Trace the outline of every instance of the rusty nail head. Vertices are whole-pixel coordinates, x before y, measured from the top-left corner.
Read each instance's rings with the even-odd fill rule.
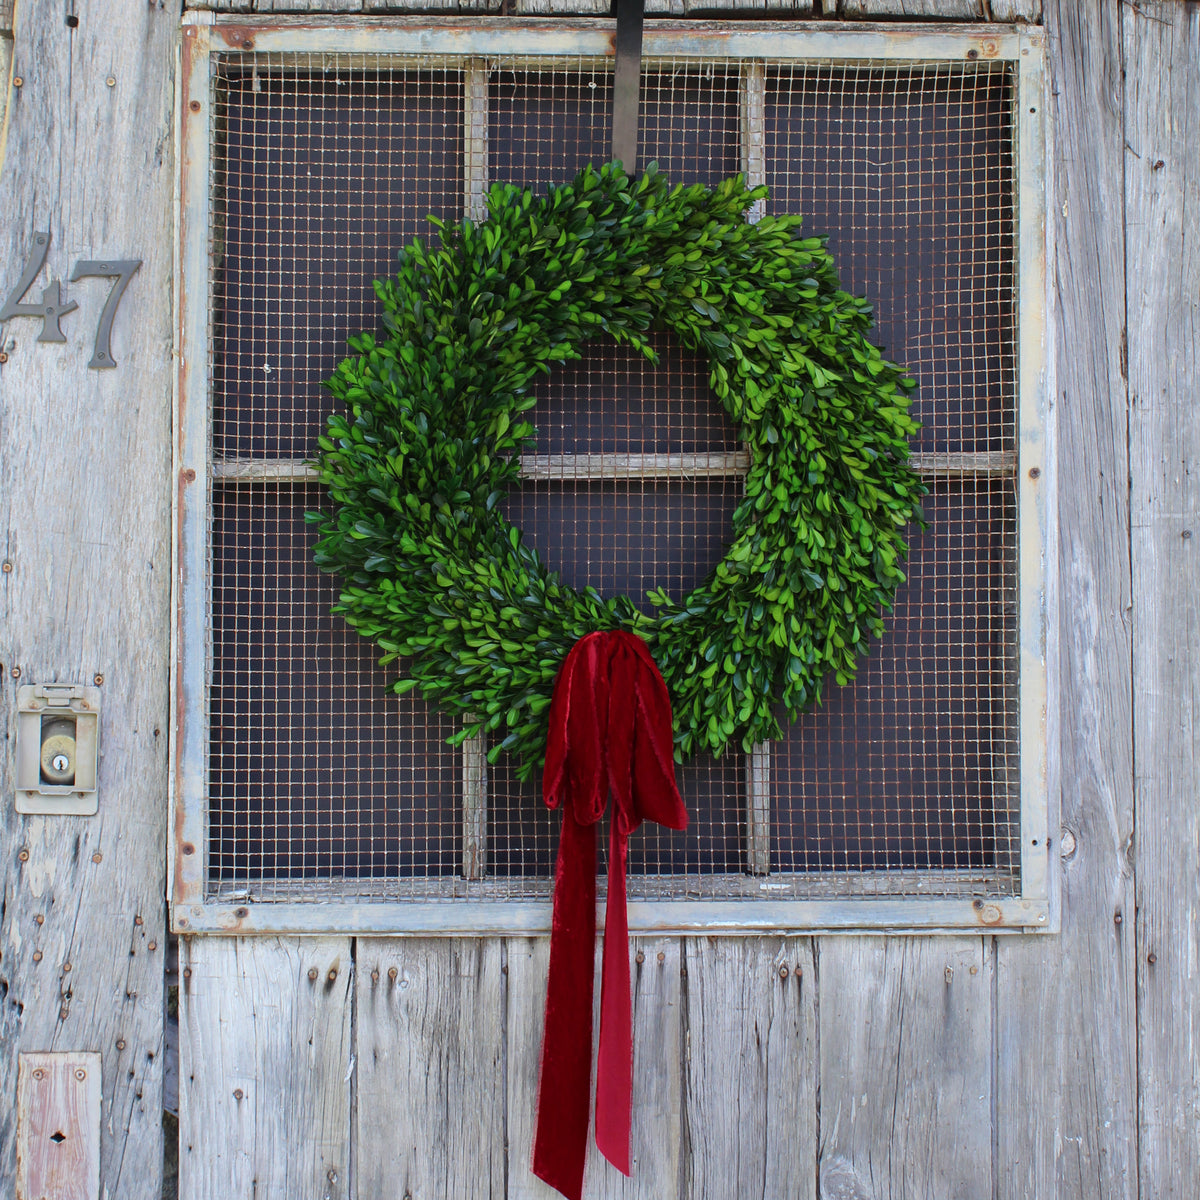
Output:
[[[972,48],[968,50],[966,55],[968,59],[974,60],[979,58],[979,53],[978,49]]]
[[[148,945],[148,950],[152,952],[157,949],[157,944],[155,941],[151,941]]]
[[[249,915],[249,908],[241,906],[234,910],[235,917],[242,919]]]
[[[643,963],[645,957],[643,952],[639,950],[636,954],[635,959],[636,963],[641,964]]]
[[[39,926],[44,924],[45,917],[41,914],[37,914],[34,918],[35,923]]]
[[[96,851],[91,857],[91,862],[99,864],[102,860],[102,853]]]
[[[1123,915],[1121,911],[1117,910],[1114,915],[1114,923],[1119,925],[1123,923]]]
[[[199,112],[202,106],[200,100],[192,100],[189,105],[190,110],[193,112]]]
[[[190,979],[192,972],[191,967],[185,967],[182,973],[185,979]]]
[[[144,923],[143,918],[139,915],[135,915],[134,920],[135,926],[142,926]]]
[[[331,968],[328,973],[327,977],[329,982],[335,982],[338,973],[336,968]]]
[[[661,951],[657,955],[657,960],[661,963],[665,961],[665,952]]]
[[[233,1096],[235,1100],[240,1101],[244,1098],[244,1093],[242,1089],[238,1088],[233,1091]]]
[[[1150,952],[1147,957],[1147,961],[1150,965],[1154,965],[1157,961],[1156,953]]]
[[[72,969],[72,965],[70,961],[66,961],[63,965],[63,973],[69,973]]]
[[[114,76],[110,75],[106,78],[106,85],[111,88],[115,86],[116,80]]]
[[[41,961],[43,957],[41,950],[37,950],[33,953],[32,958],[35,963]]]
[[[28,861],[29,857],[30,857],[28,849],[22,848],[18,853],[18,859],[22,862]]]
[[[189,856],[195,854],[195,847],[191,842],[183,844],[182,849],[182,853]]]
[[[318,970],[314,967],[310,968],[307,974],[310,981],[315,981],[318,975]]]
[[[0,363],[6,363],[8,360],[8,352],[0,350]]]
[[[24,82],[23,77],[19,76],[14,76],[12,82],[13,86],[16,88],[22,87]]]
[[[1040,477],[1041,472],[1040,468],[1035,466],[1029,469],[1029,477],[1032,479],[1036,479]]]
[[[180,928],[186,928],[189,926],[189,922],[187,918],[180,917],[177,922]]]
[[[116,1047],[119,1051],[123,1051],[126,1047],[126,1043],[123,1038],[119,1038],[115,1043]]]
[[[2,569],[5,574],[11,573],[13,569],[13,563],[9,560],[4,560]],[[7,357],[5,354],[0,360],[1,361],[7,361]]]
[[[1181,536],[1183,540],[1189,540],[1193,535],[1191,529],[1186,529],[1182,531]]]
[[[785,980],[789,977],[789,968],[785,963],[779,966],[779,975],[780,979]]]
[[[398,978],[398,969],[394,966],[388,969],[388,979],[393,982]]]
[[[380,975],[378,970],[373,970],[371,973],[371,978],[372,982],[378,982]]]
[[[75,1072],[75,1077],[78,1081],[82,1081],[86,1079],[87,1073],[85,1069],[81,1068],[77,1068]]]
[[[104,682],[104,678],[103,674],[97,673],[94,677],[94,684],[97,686],[101,686]]]
[[[254,42],[252,37],[246,37],[242,43],[242,48],[246,50],[250,50],[254,48]]]
[[[21,668],[18,666],[16,666],[11,669],[11,676],[14,678],[19,678],[21,675]]]
[[[35,1080],[39,1080],[43,1079],[45,1074],[44,1069],[40,1068],[36,1068],[33,1072],[33,1077]]]

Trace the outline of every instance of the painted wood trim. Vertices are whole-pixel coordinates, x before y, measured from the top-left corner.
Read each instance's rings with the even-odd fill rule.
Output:
[[[663,900],[629,902],[629,928],[636,933],[698,933],[750,935],[781,930],[930,932],[951,931],[1035,932],[1049,929],[1049,905],[1018,898],[861,897],[848,899],[741,901]],[[173,914],[175,930],[181,934],[344,934],[388,936],[535,936],[550,931],[551,909],[549,901],[458,902],[436,901],[386,902],[332,900],[324,903],[282,902],[177,906]],[[603,923],[601,903],[598,920]]]
[[[1054,496],[1055,466],[1047,394],[1046,233],[1046,168],[1045,117],[1047,102],[1042,31],[1022,31],[1017,86],[1017,243],[1019,464],[1017,469],[1020,711],[1020,849],[1022,894],[1029,899],[1049,900],[1050,873],[1056,860],[1050,842],[1047,737],[1048,707],[1047,679],[1048,637],[1045,578],[1054,568]]]
[[[413,54],[415,41],[422,55],[482,56],[504,51],[575,60],[577,56],[612,57],[613,20],[600,18],[476,17],[466,26],[435,16],[360,17],[351,22],[279,17],[269,19],[216,16],[213,34],[223,49],[239,51],[248,32],[252,34],[255,52],[349,53],[386,56]],[[902,59],[929,61],[966,61],[969,50],[985,62],[1018,58],[1019,38],[1011,26],[982,24],[954,25],[918,25],[811,23],[688,21],[655,21],[646,25],[642,58],[648,62],[684,57],[721,57],[812,60]],[[185,29],[193,14],[184,16]]]
[[[172,900],[177,904],[197,902],[203,895],[207,869],[208,639],[209,583],[208,575],[209,445],[208,344],[209,322],[209,161],[211,110],[210,25],[189,20],[183,31],[179,85],[179,259],[181,266],[176,302],[178,346],[173,450],[174,506],[174,567],[173,574],[174,650],[172,672],[173,723],[172,730],[171,822],[174,852],[170,855]]]

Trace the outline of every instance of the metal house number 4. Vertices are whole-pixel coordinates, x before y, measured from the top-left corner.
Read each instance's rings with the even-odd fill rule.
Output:
[[[60,318],[78,309],[78,303],[63,298],[61,280],[54,280],[42,291],[40,303],[29,304],[20,302],[42,269],[49,249],[50,232],[35,232],[34,245],[19,280],[0,311],[0,324],[17,317],[41,318],[44,326],[36,341],[46,343],[63,343],[67,340],[60,326]],[[95,338],[93,355],[87,366],[93,369],[111,368],[117,366],[111,350],[111,330],[116,311],[128,283],[141,265],[141,260],[111,260],[78,260],[70,277],[72,282],[88,277],[107,277],[115,280],[101,312]]]

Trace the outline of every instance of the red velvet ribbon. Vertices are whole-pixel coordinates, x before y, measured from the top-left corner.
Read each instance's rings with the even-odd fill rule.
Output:
[[[596,827],[612,794],[596,1098],[596,1142],[603,1155],[624,1174],[629,1175],[632,1072],[632,1041],[626,888],[627,838],[645,818],[679,830],[686,827],[687,815],[675,782],[671,710],[666,685],[643,640],[625,631],[603,631],[580,638],[563,663],[553,692],[543,786],[545,805],[564,810],[557,863],[538,1115],[533,1160],[533,1173],[571,1200],[580,1200],[588,1129],[592,1031],[596,881]]]

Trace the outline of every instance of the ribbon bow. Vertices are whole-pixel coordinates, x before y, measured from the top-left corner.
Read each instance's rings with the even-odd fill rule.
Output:
[[[592,633],[579,640],[567,655],[556,682],[550,710],[550,729],[543,779],[543,797],[548,808],[562,807],[563,821],[556,870],[548,987],[533,1172],[571,1200],[580,1199],[588,1128],[592,1029],[596,880],[595,828],[611,794],[614,802],[610,825],[609,879],[606,908],[596,1095],[596,1143],[606,1159],[628,1176],[632,1075],[632,1042],[626,889],[627,840],[645,818],[676,829],[686,828],[687,816],[675,782],[671,710],[666,685],[643,640],[619,630]]]

